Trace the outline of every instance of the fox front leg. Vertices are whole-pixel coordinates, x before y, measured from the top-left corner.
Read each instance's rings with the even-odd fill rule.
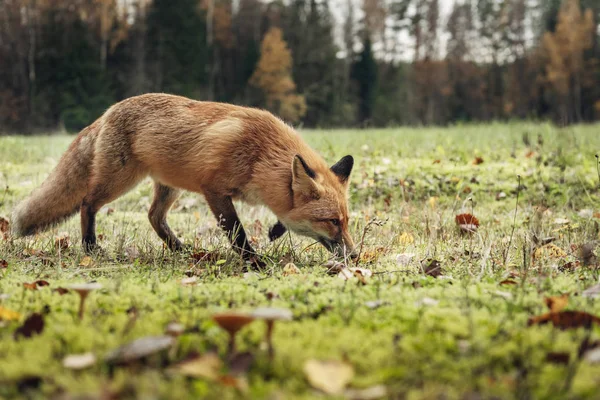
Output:
[[[270,241],[275,241],[286,233],[287,229],[280,221],[276,221],[278,222],[270,228],[268,234]]]
[[[205,194],[206,199],[221,228],[225,231],[234,249],[241,255],[243,259],[250,262],[254,268],[264,268],[266,265],[258,256],[255,251],[249,243],[244,229],[239,219],[231,198],[232,197],[210,194]]]

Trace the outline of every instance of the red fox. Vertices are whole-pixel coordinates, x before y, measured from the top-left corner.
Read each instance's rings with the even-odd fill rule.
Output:
[[[146,94],[124,100],[112,106],[96,121],[81,131],[44,183],[14,209],[12,220],[13,233],[17,236],[31,235],[60,222],[78,211],[81,215],[82,246],[88,253],[96,248],[95,217],[101,207],[124,194],[149,174],[154,181],[154,198],[149,211],[150,223],[160,238],[174,251],[183,246],[166,222],[166,214],[182,190],[201,193],[237,252],[255,266],[265,266],[249,243],[232,201],[237,199],[252,204],[265,204],[279,219],[269,233],[270,240],[275,240],[289,228],[296,233],[316,239],[330,251],[353,256],[354,245],[348,229],[347,191],[349,178],[354,162],[352,156],[345,156],[330,168],[320,156],[306,144],[292,128],[267,111],[221,103],[196,101],[182,97],[164,94]]]

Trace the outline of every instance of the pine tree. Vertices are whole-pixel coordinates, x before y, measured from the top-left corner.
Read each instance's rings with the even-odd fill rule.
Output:
[[[279,28],[272,27],[265,35],[261,44],[261,55],[256,68],[250,80],[251,85],[261,90],[265,98],[267,108],[284,119],[293,122],[297,122],[306,112],[306,103],[304,97],[296,93],[296,86],[291,75],[292,61],[292,57],[286,43],[283,39],[282,32]]]
[[[375,102],[377,90],[377,64],[372,51],[371,40],[367,34],[363,42],[363,48],[356,63],[352,67],[352,78],[356,83],[358,88],[359,104],[359,121],[364,124],[371,118]]]

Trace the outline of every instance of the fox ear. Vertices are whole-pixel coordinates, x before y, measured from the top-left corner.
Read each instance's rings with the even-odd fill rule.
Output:
[[[292,189],[295,195],[296,193],[308,198],[318,198],[319,196],[317,184],[314,179],[316,176],[316,172],[307,165],[305,161],[300,155],[295,155],[292,165]]]
[[[346,155],[330,168],[333,173],[338,176],[338,177],[343,184],[347,182],[353,167],[354,161],[352,155]]]

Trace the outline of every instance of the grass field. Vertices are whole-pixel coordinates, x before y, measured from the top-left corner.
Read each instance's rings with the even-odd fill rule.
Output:
[[[194,244],[196,257],[201,250],[209,252],[210,261],[196,261],[190,253],[173,254],[165,250],[146,219],[153,187],[146,181],[99,213],[98,228],[104,253],[90,259],[81,254],[78,217],[34,238],[1,241],[0,256],[8,264],[0,270],[0,398],[246,398],[284,399],[326,396],[304,371],[316,367],[308,360],[335,360],[328,383],[340,380],[340,388],[324,388],[338,398],[367,399],[369,387],[374,398],[415,399],[575,399],[600,398],[600,327],[585,328],[589,314],[600,315],[600,302],[583,290],[600,283],[593,250],[600,239],[600,185],[595,154],[600,153],[600,125],[558,129],[549,125],[500,124],[449,128],[302,132],[307,141],[331,163],[347,153],[356,156],[350,192],[352,232],[356,242],[363,242],[359,266],[374,273],[366,279],[332,277],[324,265],[330,258],[323,248],[293,234],[269,244],[266,231],[276,218],[265,209],[238,205],[238,212],[257,249],[271,261],[264,272],[246,274],[200,196],[185,192],[169,215],[170,224],[185,243]],[[0,215],[8,219],[13,206],[43,181],[73,137],[0,137]],[[249,312],[264,306],[287,308],[293,313],[293,320],[277,322],[273,335],[275,354],[270,362],[264,340],[265,324],[258,320],[243,328],[237,336],[238,357],[233,360],[227,354],[228,336],[210,319],[213,314],[230,310]],[[179,322],[185,329],[170,348],[117,366],[104,358],[111,350],[140,338],[161,335],[170,322]],[[94,280],[103,286],[88,296],[82,321],[78,318],[79,296],[71,291],[61,296],[55,289]],[[28,338],[15,333],[34,312],[43,315],[43,331]],[[79,371],[62,363],[67,355],[92,353],[97,361]],[[475,234],[462,233],[454,218],[463,212],[472,214],[481,222]],[[528,326],[531,318],[548,312],[546,297],[569,295],[553,301],[553,314],[544,316],[564,329],[549,324]],[[206,377],[186,377],[180,361],[187,358],[195,374]],[[223,365],[215,372],[216,358],[194,356],[216,352]],[[50,283],[33,290],[22,285],[40,280]],[[434,259],[441,269],[425,274]],[[292,261],[298,269],[283,266]]]

